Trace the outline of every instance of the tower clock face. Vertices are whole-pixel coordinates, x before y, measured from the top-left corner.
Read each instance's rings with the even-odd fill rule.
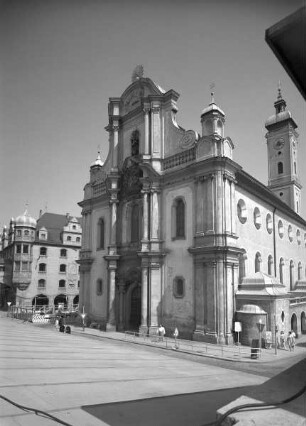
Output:
[[[278,139],[274,144],[274,148],[279,150],[279,149],[283,148],[284,144],[285,143],[283,139]]]

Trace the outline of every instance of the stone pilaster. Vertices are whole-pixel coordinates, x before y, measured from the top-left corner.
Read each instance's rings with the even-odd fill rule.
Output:
[[[148,105],[145,105],[144,108],[144,113],[145,129],[144,148],[144,159],[148,159],[150,156],[150,120],[149,116],[150,108]]]
[[[119,302],[119,316],[118,327],[118,331],[120,331],[124,330],[124,298],[125,292],[126,290],[124,281],[123,280],[118,283]]]
[[[119,124],[117,121],[113,121],[112,129],[113,135],[112,133],[113,139],[112,159],[112,168],[113,170],[117,170],[118,168],[118,151],[119,131]]]
[[[148,295],[149,281],[148,265],[144,264],[142,268],[142,273],[141,294],[141,321],[140,332],[146,334],[148,330]]]

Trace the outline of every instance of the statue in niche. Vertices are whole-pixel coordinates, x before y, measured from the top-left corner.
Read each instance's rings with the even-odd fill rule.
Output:
[[[134,156],[139,155],[139,132],[138,130],[134,130],[131,137],[131,155]]]

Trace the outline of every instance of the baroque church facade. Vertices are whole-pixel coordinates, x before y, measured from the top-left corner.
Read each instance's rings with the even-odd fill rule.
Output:
[[[300,216],[301,200],[301,185],[299,180],[296,125],[279,90],[274,113],[266,122],[269,175],[268,187],[264,185],[244,171],[233,159],[234,142],[224,134],[225,114],[213,100],[201,113],[202,134],[181,128],[176,121],[178,94],[175,90],[165,91],[140,72],[135,74],[130,85],[121,96],[108,99],[109,123],[106,128],[109,135],[109,153],[104,163],[99,156],[90,168],[90,179],[84,188],[84,199],[78,204],[82,207],[83,225],[82,248],[80,252],[80,303],[91,320],[99,323],[109,329],[154,332],[161,322],[169,335],[178,326],[180,336],[196,340],[232,344],[235,338],[235,323],[240,322],[244,341],[248,344],[258,331],[257,326],[259,320],[265,324],[265,332],[294,329],[297,334],[306,332],[306,221]]]

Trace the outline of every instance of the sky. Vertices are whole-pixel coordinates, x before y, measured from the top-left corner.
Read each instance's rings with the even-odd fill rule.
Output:
[[[102,158],[106,159],[108,151],[108,134],[104,128],[108,123],[108,101],[110,97],[119,97],[130,84],[132,73],[136,65],[143,64],[144,76],[150,78],[166,90],[173,89],[179,93],[177,122],[187,130],[192,129],[201,133],[200,113],[210,102],[210,85],[214,83],[215,101],[226,114],[225,135],[231,137],[235,145],[233,158],[246,171],[263,183],[267,184],[267,154],[265,120],[273,114],[279,80],[289,110],[299,127],[298,163],[301,183],[305,187],[302,196],[302,215],[306,220],[306,167],[302,164],[306,157],[306,126],[305,101],[265,41],[265,30],[305,4],[305,0],[185,0],[26,0],[0,0],[0,192],[1,196],[0,227],[9,224],[10,218],[22,214],[27,206],[29,214],[38,219],[39,211],[80,216],[81,210],[77,203],[83,199],[83,188],[89,180],[89,166],[96,158],[99,145]]]

